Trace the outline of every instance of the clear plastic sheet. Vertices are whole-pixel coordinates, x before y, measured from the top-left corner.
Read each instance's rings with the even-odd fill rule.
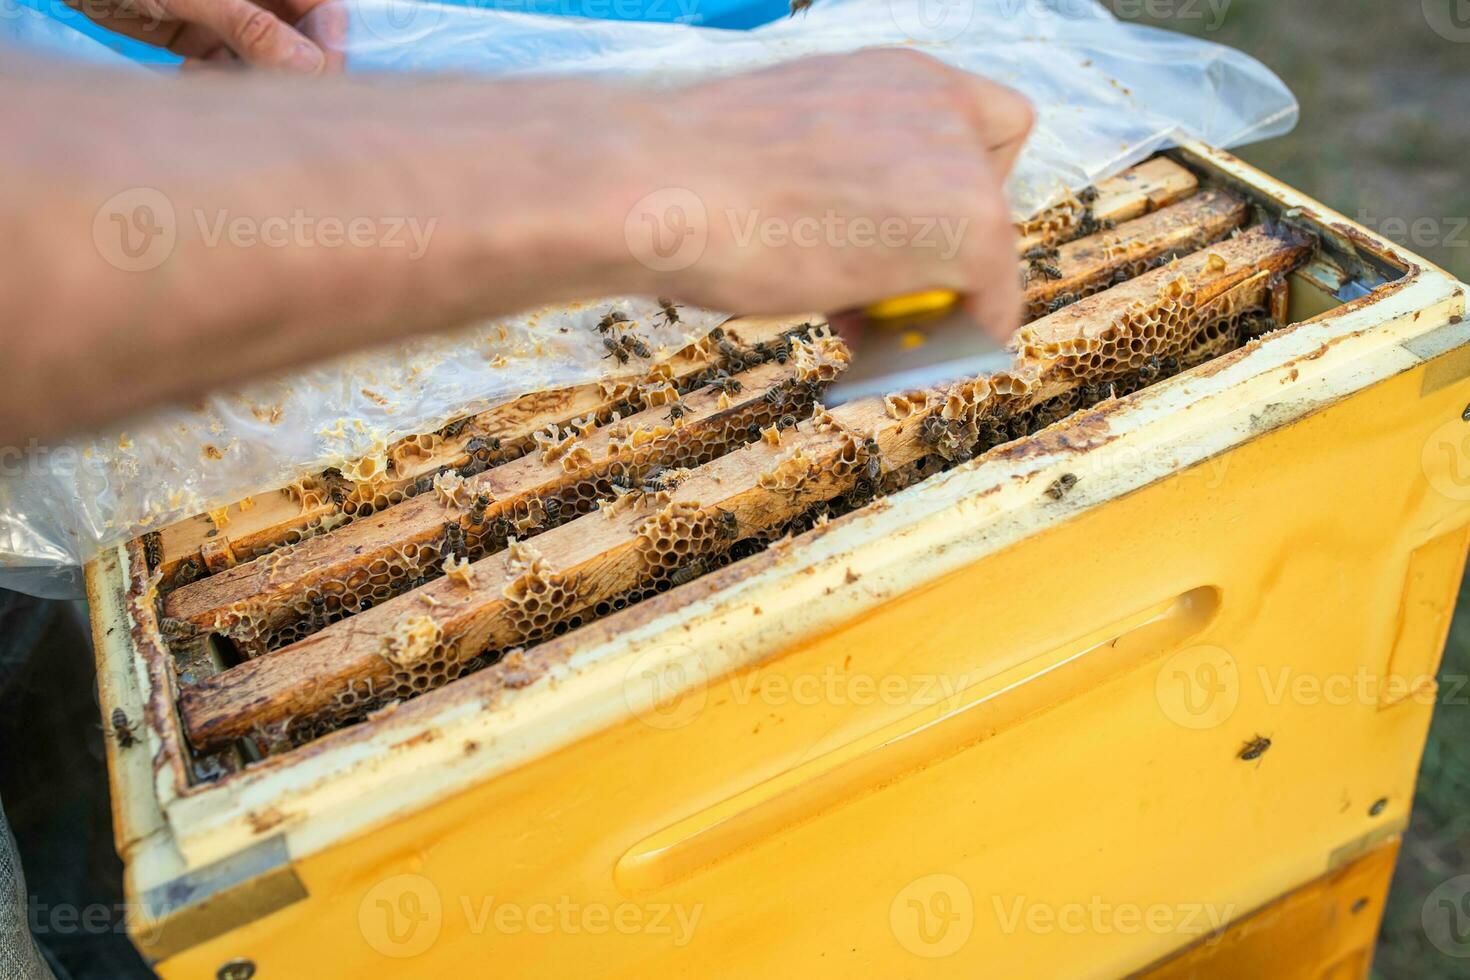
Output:
[[[301,27],[339,52],[348,71],[453,71],[509,75],[596,74],[668,86],[816,54],[895,45],[911,46],[1025,92],[1038,108],[1038,125],[1008,190],[1018,219],[1140,161],[1184,135],[1228,147],[1284,133],[1297,121],[1297,102],[1270,70],[1240,52],[1173,33],[1124,23],[1090,0],[819,0],[808,11],[747,32],[664,24],[590,20],[392,0],[350,0],[315,9]],[[540,311],[388,350],[346,357],[297,374],[211,397],[195,407],[167,409],[56,448],[27,447],[0,469],[0,586],[47,595],[77,595],[79,567],[102,548],[241,497],[280,487],[300,475],[380,451],[395,438],[437,427],[466,411],[534,391],[595,380],[624,370],[604,355],[591,324],[609,307],[607,301]],[[683,331],[706,330],[722,317],[703,311],[686,311],[680,327],[651,327],[655,306],[647,300],[614,301],[671,349],[684,341]]]
[[[1009,189],[1014,216],[1026,218],[1061,197],[1144,159],[1182,133],[1225,148],[1288,132],[1298,119],[1298,104],[1280,79],[1258,61],[1233,49],[1173,32],[1122,22],[1093,0],[819,0],[806,11],[745,32],[673,24],[591,20],[394,0],[347,0],[316,9],[303,23],[304,30],[341,52],[348,70],[488,72],[514,76],[600,74],[667,87],[807,56],[883,46],[909,46],[1024,92],[1038,109],[1038,123]]]

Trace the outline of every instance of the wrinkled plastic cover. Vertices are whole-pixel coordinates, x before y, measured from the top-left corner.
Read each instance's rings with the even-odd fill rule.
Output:
[[[1184,134],[1225,148],[1284,133],[1297,121],[1297,102],[1270,70],[1236,50],[1119,20],[1090,0],[824,0],[796,16],[749,31],[556,17],[394,0],[353,0],[316,9],[301,26],[339,52],[348,71],[453,71],[512,75],[597,74],[668,86],[816,54],[895,45],[911,46],[1025,92],[1038,109],[1038,125],[1008,190],[1018,219],[1150,156]],[[592,381],[629,370],[606,358],[592,326],[613,302],[670,351],[723,317],[689,310],[678,327],[652,327],[656,307],[647,300],[621,299],[539,311],[443,336],[343,358],[296,374],[209,397],[196,406],[167,409],[56,448],[30,447],[0,469],[0,586],[47,595],[77,595],[80,566],[106,546],[351,459],[382,451],[390,441],[528,392]]]

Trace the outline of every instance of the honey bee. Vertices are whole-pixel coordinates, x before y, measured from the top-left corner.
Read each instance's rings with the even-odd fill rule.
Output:
[[[646,493],[655,493],[671,489],[672,483],[664,477],[664,471],[662,467],[655,467],[644,476],[641,482],[641,490]]]
[[[936,416],[929,416],[922,421],[919,434],[921,441],[930,446],[937,446],[949,435],[947,421]]]
[[[666,417],[668,421],[673,422],[684,419],[688,415],[689,411],[686,405],[681,401],[675,401],[670,405],[668,414]]]
[[[470,422],[469,416],[450,422],[439,430],[440,434],[447,439],[453,439],[460,435]]]
[[[1054,501],[1059,501],[1065,498],[1078,482],[1078,477],[1069,473],[1063,475],[1046,488],[1045,494]]]
[[[739,394],[743,389],[743,384],[737,379],[732,377],[726,372],[720,371],[707,383],[706,387],[729,394]]]
[[[113,709],[110,719],[110,732],[117,742],[120,749],[126,749],[138,743],[136,724],[130,721],[124,709],[120,707]]]
[[[174,586],[181,586],[193,582],[204,575],[199,561],[191,556],[180,564],[174,575]]]
[[[560,521],[562,513],[562,502],[558,499],[553,497],[545,499],[542,504],[546,517],[547,524],[555,524]]]
[[[679,305],[674,303],[671,299],[664,297],[658,297],[657,302],[666,325],[672,325],[681,321],[677,310],[683,308]]]
[[[1102,230],[1111,230],[1116,228],[1117,222],[1110,218],[1098,218],[1089,206],[1080,220],[1078,230],[1080,235],[1087,236]]]
[[[1243,339],[1248,341],[1264,335],[1280,328],[1280,323],[1269,315],[1261,314],[1245,318],[1241,323],[1240,331]]]
[[[1096,233],[1101,227],[1101,223],[1090,206],[1083,213],[1079,221],[1078,228],[1079,235],[1084,236],[1088,236]]]
[[[599,332],[605,334],[613,330],[615,326],[624,323],[629,322],[629,317],[624,313],[615,310],[609,312],[600,319],[596,327]]]
[[[765,392],[762,396],[762,401],[773,407],[778,407],[784,404],[788,396],[781,387],[772,387]]]
[[[1058,249],[1043,244],[1032,247],[1023,254],[1023,259],[1029,262],[1037,262],[1045,260],[1055,260],[1060,254]]]
[[[727,339],[721,339],[716,342],[722,356],[737,370],[746,365],[746,352]]]
[[[1095,186],[1089,186],[1078,192],[1078,199],[1084,204],[1090,205],[1096,202],[1100,198],[1100,193]]]
[[[725,538],[732,541],[737,539],[739,535],[739,520],[733,512],[723,509],[717,509],[720,534]]]
[[[443,543],[442,554],[447,557],[451,556],[460,557],[465,551],[465,541],[464,528],[456,521],[446,521],[443,530]]]
[[[162,546],[161,535],[155,531],[143,535],[143,548],[145,561],[149,570],[155,570],[162,562]]]
[[[771,357],[780,365],[784,365],[790,360],[790,342],[789,337],[783,337],[782,339],[774,343],[771,353]]]
[[[870,436],[863,441],[863,452],[865,457],[864,468],[864,476],[867,480],[875,482],[879,480],[882,474],[882,461],[881,450],[875,438]]]
[[[322,629],[327,623],[326,601],[324,596],[318,594],[310,597],[309,602],[308,626],[312,631]]]
[[[486,511],[490,502],[490,495],[482,492],[474,498],[473,504],[468,516],[469,524],[477,528],[484,523]]]
[[[1150,383],[1159,378],[1162,373],[1162,364],[1160,360],[1157,356],[1150,356],[1139,369],[1138,374],[1140,380],[1146,384]]]
[[[676,569],[670,574],[670,584],[677,587],[692,581],[704,573],[705,570],[703,560],[695,560]]]
[[[804,12],[811,7],[813,0],[790,0],[790,12],[787,19],[795,16],[799,12]]]
[[[1032,267],[1048,279],[1055,280],[1060,280],[1066,277],[1063,271],[1058,265],[1047,262],[1040,262]]]
[[[1076,302],[1078,298],[1075,294],[1065,293],[1057,296],[1048,303],[1048,311],[1054,313]]]
[[[464,449],[469,456],[486,460],[492,450],[490,440],[482,436],[473,436],[466,443]]]
[[[652,357],[652,352],[646,343],[640,338],[632,334],[628,334],[621,338],[621,345],[626,352],[647,360]]]
[[[717,342],[725,338],[726,334],[723,328],[718,325],[710,330],[708,335],[710,339]]]
[[[604,337],[602,342],[605,348],[608,352],[603,359],[614,358],[621,364],[628,364],[630,360],[629,355],[618,340],[610,337]]]
[[[1236,757],[1243,761],[1251,761],[1259,759],[1272,746],[1272,739],[1257,734],[1252,739],[1245,742]]]

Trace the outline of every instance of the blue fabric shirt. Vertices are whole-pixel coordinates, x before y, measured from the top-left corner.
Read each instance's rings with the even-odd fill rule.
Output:
[[[448,4],[549,15],[584,16],[599,19],[656,22],[676,22],[730,29],[747,29],[788,14],[788,0],[441,0]],[[107,60],[107,49],[134,61],[150,64],[176,64],[181,60],[173,54],[102,29],[61,0],[0,0],[0,41],[8,39],[74,57],[88,57],[88,49],[94,49],[90,60]],[[84,38],[95,39],[96,43],[87,43]]]

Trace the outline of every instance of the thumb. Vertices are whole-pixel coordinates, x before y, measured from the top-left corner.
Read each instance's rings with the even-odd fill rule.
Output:
[[[197,24],[212,31],[243,61],[253,66],[316,74],[324,66],[325,58],[319,47],[269,11],[248,0],[175,0],[168,5],[172,16],[189,23]]]

